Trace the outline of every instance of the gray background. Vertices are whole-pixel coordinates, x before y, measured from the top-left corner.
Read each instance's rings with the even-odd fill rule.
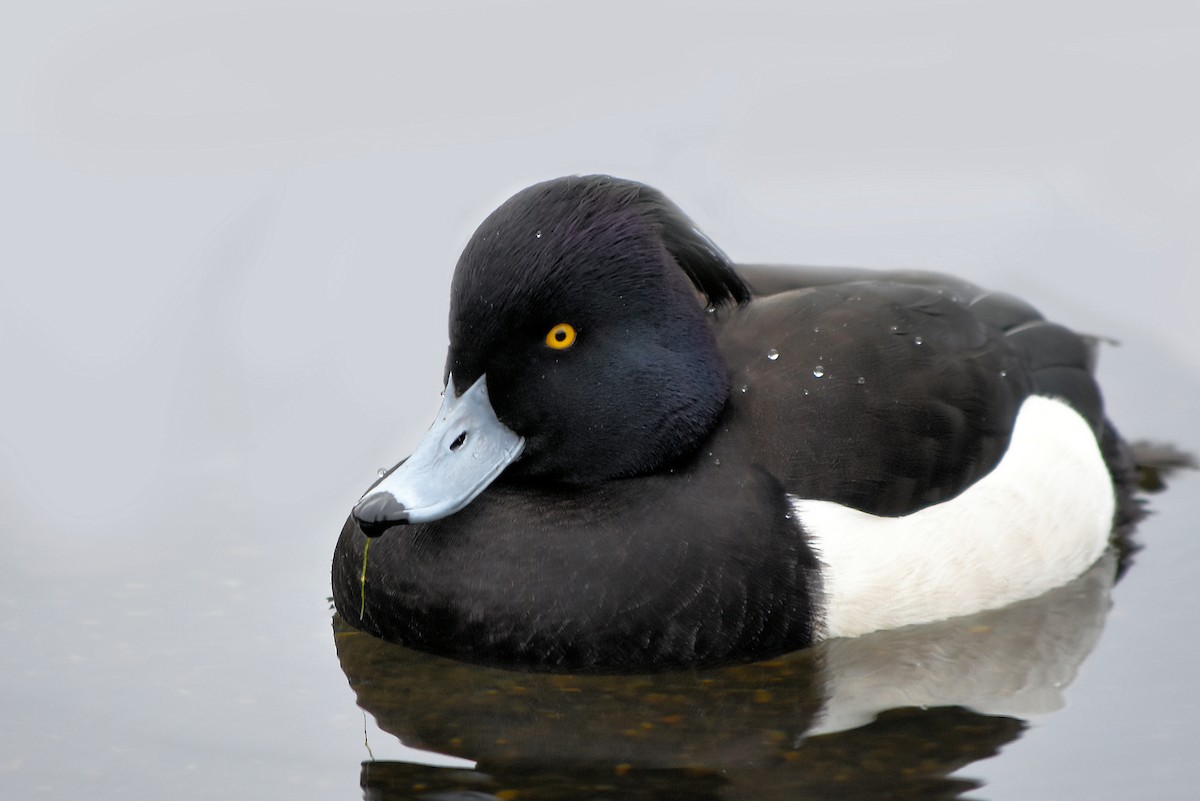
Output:
[[[334,658],[326,608],[329,556],[344,513],[381,466],[393,463],[417,442],[438,404],[449,276],[458,252],[480,218],[513,191],[536,180],[574,172],[612,172],[663,188],[736,260],[940,269],[1023,296],[1060,321],[1121,342],[1103,353],[1101,374],[1113,419],[1130,437],[1164,439],[1200,451],[1195,415],[1200,404],[1200,111],[1200,13],[1194,3],[1003,2],[684,3],[280,2],[26,3],[0,24],[0,711],[0,784],[11,797],[327,797],[355,797],[364,723]],[[1184,476],[1141,531],[1148,548],[1118,590],[1107,633],[1057,712],[1000,755],[963,771],[988,782],[985,797],[1191,797],[1196,689],[1197,480]],[[385,734],[371,742],[386,757]]]

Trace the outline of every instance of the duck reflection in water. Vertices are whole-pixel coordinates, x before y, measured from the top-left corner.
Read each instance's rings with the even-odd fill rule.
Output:
[[[970,778],[951,775],[1021,736],[1027,716],[1053,711],[1101,632],[1117,570],[1112,553],[1078,579],[1039,598],[964,618],[821,643],[778,659],[706,670],[634,675],[578,675],[517,672],[463,663],[389,644],[335,620],[335,641],[341,664],[361,706],[387,731],[409,747],[472,760],[475,768],[467,771],[406,762],[363,762],[361,780],[366,798],[425,800],[626,798],[635,799],[955,798],[977,786]]]

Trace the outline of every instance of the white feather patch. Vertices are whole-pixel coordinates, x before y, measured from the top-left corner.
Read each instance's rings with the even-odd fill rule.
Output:
[[[1080,575],[1104,553],[1111,530],[1115,505],[1113,485],[1095,437],[1086,422],[1064,402],[1046,397],[1029,397],[1019,410],[1009,447],[996,468],[956,497],[902,517],[878,517],[831,502],[791,497],[793,507],[824,567],[825,636],[849,636],[963,615],[1035,597]]]

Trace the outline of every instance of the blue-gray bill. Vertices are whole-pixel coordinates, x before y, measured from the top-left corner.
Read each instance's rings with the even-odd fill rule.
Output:
[[[482,376],[460,396],[456,396],[452,375],[448,380],[442,404],[434,423],[410,457],[395,467],[367,491],[354,508],[353,515],[365,535],[377,536],[394,525],[434,521],[455,513],[470,503],[514,461],[521,455],[525,440],[501,423],[490,404],[486,384],[486,376]]]

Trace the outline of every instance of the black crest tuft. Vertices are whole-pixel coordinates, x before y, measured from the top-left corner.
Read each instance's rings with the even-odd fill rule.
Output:
[[[747,302],[750,298],[750,288],[735,271],[730,260],[687,216],[682,210],[657,190],[641,184],[633,184],[638,187],[637,202],[648,216],[658,224],[661,237],[668,251],[696,288],[713,305]],[[607,178],[624,184],[618,179]]]
[[[555,197],[559,202],[579,204],[577,213],[587,217],[586,209],[603,217],[616,218],[625,213],[631,213],[630,222],[636,220],[651,226],[674,261],[708,303],[715,306],[747,302],[750,298],[750,288],[735,271],[730,260],[692,221],[683,211],[658,190],[641,183],[605,175],[586,175],[555,179],[532,187],[516,196]],[[627,224],[614,226],[618,232],[624,231]]]

